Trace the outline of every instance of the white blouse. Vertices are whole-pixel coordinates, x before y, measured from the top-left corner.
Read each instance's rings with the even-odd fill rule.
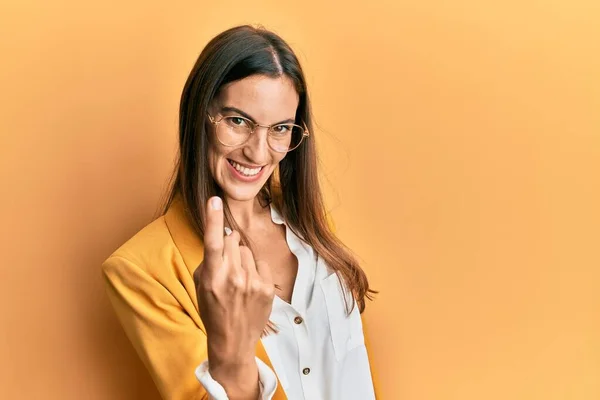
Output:
[[[357,304],[347,317],[343,291],[338,278],[320,257],[316,257],[312,248],[291,231],[275,208],[271,206],[271,218],[274,223],[286,225],[286,240],[290,250],[298,258],[298,269],[290,305],[276,296],[274,300],[270,320],[277,325],[279,332],[260,339],[274,368],[274,372],[257,357],[261,390],[261,400],[271,400],[277,386],[277,377],[289,400],[366,400],[375,398],[367,351],[365,346],[361,319]],[[218,400],[228,399],[223,387],[210,376],[208,361],[204,361],[196,370],[196,376],[212,398]],[[352,299],[347,290],[348,299]]]

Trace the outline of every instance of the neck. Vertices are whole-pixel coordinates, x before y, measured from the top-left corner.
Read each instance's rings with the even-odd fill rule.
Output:
[[[242,230],[246,231],[253,227],[260,221],[262,216],[264,216],[265,210],[260,204],[257,196],[251,200],[241,201],[233,200],[229,198],[226,198],[227,203],[235,221],[239,225]]]

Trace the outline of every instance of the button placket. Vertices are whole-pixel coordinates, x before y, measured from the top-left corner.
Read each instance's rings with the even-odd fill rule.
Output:
[[[310,345],[309,332],[306,320],[302,316],[301,310],[297,310],[293,307],[287,307],[286,312],[293,327],[293,331],[298,345],[298,356],[300,381],[306,399],[311,399],[319,400],[320,396],[315,385],[314,371],[312,370],[314,362],[313,351]]]

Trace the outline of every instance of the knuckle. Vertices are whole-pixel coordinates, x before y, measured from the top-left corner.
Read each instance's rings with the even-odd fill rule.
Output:
[[[245,290],[246,284],[245,279],[239,274],[231,274],[229,278],[229,283],[235,291],[241,291]]]
[[[224,284],[224,280],[221,275],[223,274],[205,272],[205,273],[200,272],[195,280],[195,283],[198,291],[201,291],[207,293],[211,293],[215,294],[221,292],[223,289]]]
[[[257,293],[261,293],[262,285],[263,284],[259,281],[255,279],[254,279],[250,282],[249,287],[249,291],[254,294]]]
[[[222,248],[222,246],[218,241],[211,238],[206,238],[204,244],[205,249],[210,251],[214,251],[221,250]]]
[[[214,286],[210,284],[205,283],[199,286],[201,287],[202,292],[207,293],[214,293],[215,291],[215,290]]]
[[[202,279],[199,283],[198,288],[199,286],[199,289],[206,293],[213,293],[217,291],[217,287],[213,281],[209,279]]]
[[[269,299],[270,299],[274,298],[275,294],[275,286],[273,285],[262,285],[263,287],[262,292],[263,296]]]

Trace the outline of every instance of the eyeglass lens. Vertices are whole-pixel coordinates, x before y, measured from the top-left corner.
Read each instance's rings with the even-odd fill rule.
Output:
[[[222,119],[218,127],[217,132],[220,140],[223,144],[231,146],[241,145],[246,142],[256,127],[252,122],[244,118],[233,116],[227,116]],[[268,144],[274,150],[280,152],[286,152],[294,149],[299,145],[303,137],[304,129],[299,126],[292,124],[280,124],[272,126],[269,130],[268,139]]]

